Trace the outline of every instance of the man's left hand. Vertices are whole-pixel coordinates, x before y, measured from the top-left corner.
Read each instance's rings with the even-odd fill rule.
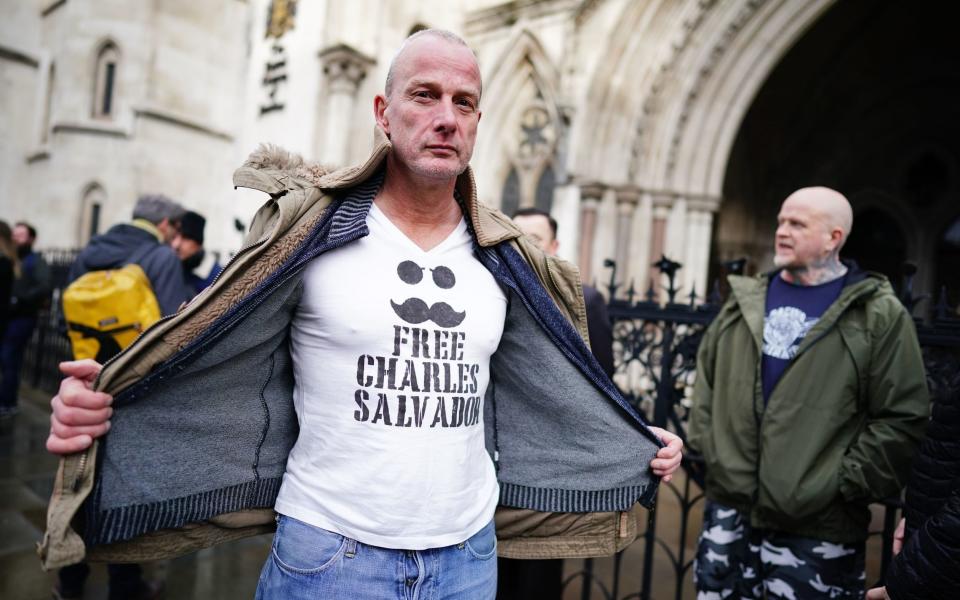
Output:
[[[680,466],[682,459],[682,451],[683,443],[680,437],[675,434],[658,427],[648,427],[666,446],[658,451],[655,459],[651,461],[651,467],[655,475],[661,477],[663,482],[668,482],[672,479],[672,475]]]
[[[890,600],[889,596],[886,592],[886,587],[878,587],[868,590],[866,594],[866,600]]]

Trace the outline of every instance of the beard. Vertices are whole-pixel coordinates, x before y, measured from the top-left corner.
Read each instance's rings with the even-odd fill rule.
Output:
[[[468,168],[468,161],[463,161],[458,155],[456,165],[446,161],[439,163],[432,161],[422,161],[414,160],[406,163],[406,166],[411,172],[420,177],[432,179],[450,179],[455,178],[462,174]]]

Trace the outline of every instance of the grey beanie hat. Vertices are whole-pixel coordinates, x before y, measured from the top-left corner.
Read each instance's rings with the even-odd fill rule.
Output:
[[[180,204],[165,196],[158,194],[144,194],[139,197],[133,211],[133,219],[144,219],[156,225],[166,219],[173,221],[178,221],[186,211]]]

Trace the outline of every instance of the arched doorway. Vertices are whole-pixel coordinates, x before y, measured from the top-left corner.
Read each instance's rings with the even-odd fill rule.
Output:
[[[917,292],[932,292],[946,264],[937,260],[944,225],[957,217],[954,199],[960,191],[960,41],[953,33],[950,5],[931,2],[907,4],[890,1],[848,0],[834,4],[785,55],[756,96],[737,133],[724,177],[723,204],[716,220],[711,259],[714,272],[721,261],[749,255],[754,271],[770,267],[776,214],[783,199],[796,188],[825,184],[848,195],[856,215],[853,235],[844,253],[886,273],[898,285],[902,271],[898,263],[905,259],[918,263]]]

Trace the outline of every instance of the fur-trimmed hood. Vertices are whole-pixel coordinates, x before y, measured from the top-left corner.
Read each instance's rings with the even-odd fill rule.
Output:
[[[260,170],[291,171],[298,177],[314,183],[319,183],[324,176],[334,171],[334,168],[317,163],[308,163],[300,155],[289,151],[277,145],[270,143],[261,143],[248,157],[242,166]]]
[[[234,186],[260,190],[272,194],[281,194],[289,187],[290,179],[296,180],[298,186],[309,185],[328,191],[350,188],[365,180],[374,172],[384,167],[386,159],[392,148],[390,140],[378,125],[374,132],[374,148],[369,157],[362,163],[350,167],[335,168],[305,161],[301,156],[269,143],[261,144],[234,174]],[[522,237],[522,233],[510,219],[500,211],[479,203],[472,168],[468,167],[457,179],[456,187],[464,204],[464,212],[470,219],[480,245],[485,247]]]

